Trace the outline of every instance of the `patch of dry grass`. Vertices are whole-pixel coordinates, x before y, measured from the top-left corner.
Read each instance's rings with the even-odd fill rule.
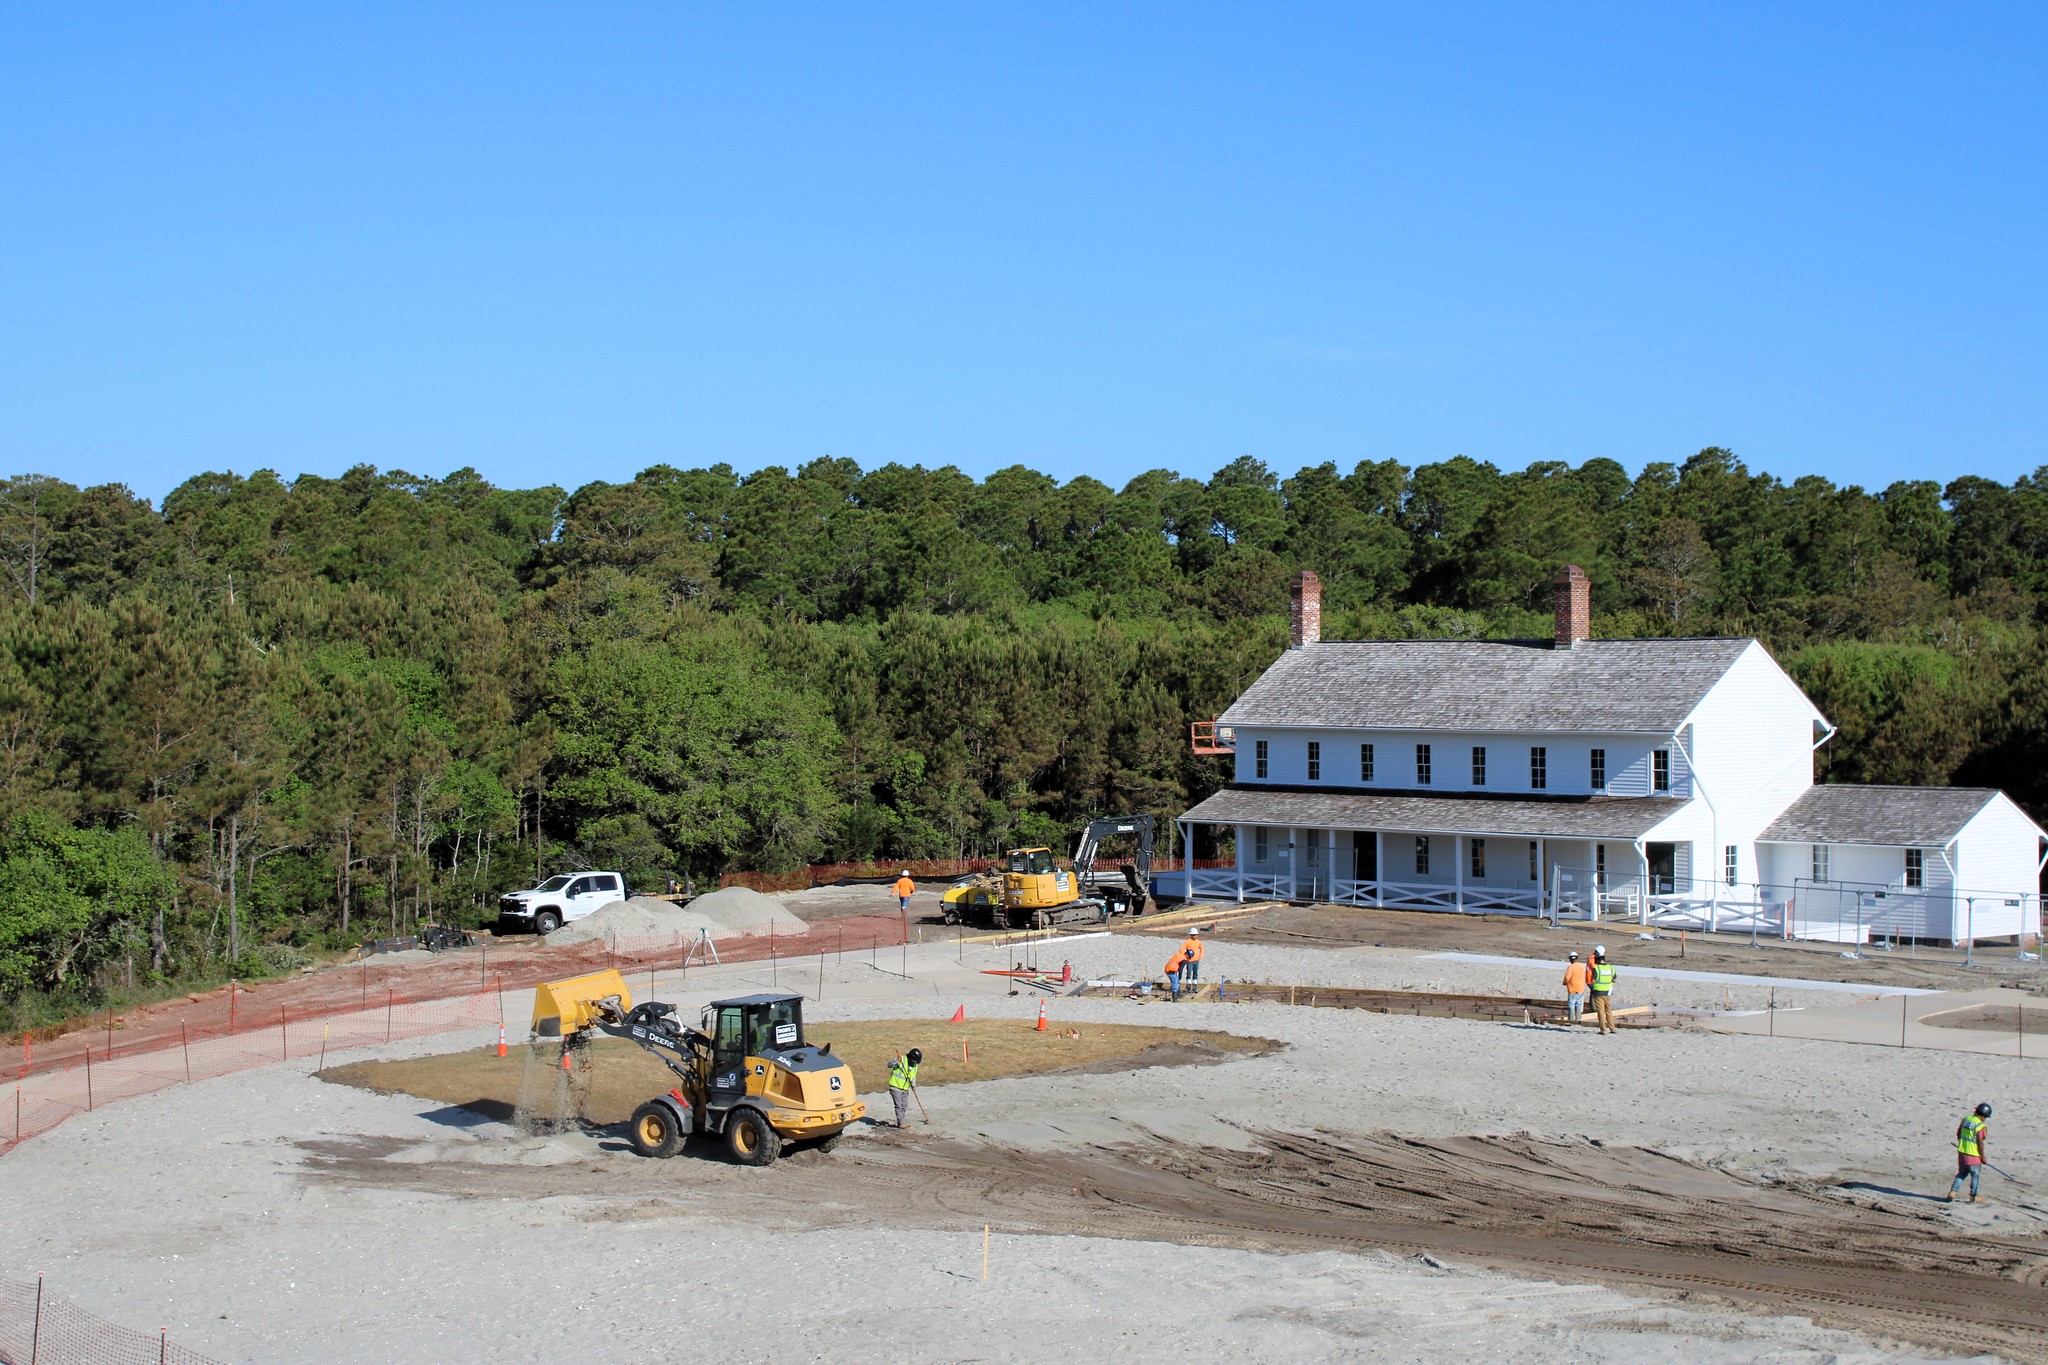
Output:
[[[1208,1061],[1273,1052],[1282,1045],[1274,1040],[1220,1032],[1156,1026],[1088,1024],[1043,1033],[1015,1020],[973,1020],[958,1024],[925,1020],[820,1023],[810,1028],[810,1042],[826,1044],[852,1067],[859,1091],[870,1094],[885,1089],[888,1061],[899,1051],[918,1046],[924,1054],[919,1087],[1084,1069],[1093,1072]],[[518,1045],[502,1060],[490,1049],[389,1061],[361,1062],[327,1068],[321,1078],[386,1094],[400,1093],[465,1108],[508,1122],[512,1118],[530,1068],[554,1067],[560,1049],[545,1044],[531,1049]],[[600,1039],[589,1048],[589,1064],[575,1074],[578,1109],[585,1119],[598,1125],[624,1122],[642,1101],[677,1084],[674,1077],[656,1058],[623,1040]]]

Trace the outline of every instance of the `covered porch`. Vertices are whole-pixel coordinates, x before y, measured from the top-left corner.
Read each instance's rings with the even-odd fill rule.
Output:
[[[1181,816],[1183,844],[1203,825],[1229,832],[1236,851],[1231,867],[1191,872],[1189,898],[1290,901],[1472,913],[1501,913],[1583,918],[1640,913],[1649,895],[1691,881],[1692,844],[1650,838],[1688,803],[1668,798],[1469,799],[1387,794],[1233,788],[1216,794]]]

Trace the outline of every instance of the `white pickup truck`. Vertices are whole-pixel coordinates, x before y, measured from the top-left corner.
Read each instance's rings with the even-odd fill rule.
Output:
[[[624,875],[607,870],[552,876],[536,888],[508,893],[499,899],[498,931],[532,931],[545,935],[570,922],[581,919],[606,905],[627,899],[627,884]]]

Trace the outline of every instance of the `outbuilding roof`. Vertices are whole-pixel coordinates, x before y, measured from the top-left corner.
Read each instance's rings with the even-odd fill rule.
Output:
[[[1677,729],[1753,641],[1737,638],[1591,640],[1570,649],[1556,649],[1550,641],[1465,641],[1455,640],[1329,641],[1288,649],[1218,719],[1232,726],[1298,726],[1434,730],[1669,733]]]
[[[1838,785],[1814,785],[1758,836],[1761,843],[1853,844],[1907,847],[1940,847],[1951,841],[1963,827],[2001,793],[1992,788]]]
[[[1565,797],[1546,799],[1428,796],[1411,794],[1237,786],[1218,791],[1185,813],[1182,819],[1204,823],[1286,825],[1314,828],[1570,838],[1635,839],[1687,805],[1685,799],[1668,797]]]

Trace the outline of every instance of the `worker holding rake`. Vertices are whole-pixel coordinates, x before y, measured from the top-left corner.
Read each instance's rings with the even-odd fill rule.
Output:
[[[905,1053],[893,1057],[889,1066],[888,1085],[895,1114],[896,1126],[900,1129],[906,1126],[908,1108],[915,1097],[922,1113],[921,1097],[916,1095],[918,1069],[922,1061],[922,1051],[913,1046]]]

